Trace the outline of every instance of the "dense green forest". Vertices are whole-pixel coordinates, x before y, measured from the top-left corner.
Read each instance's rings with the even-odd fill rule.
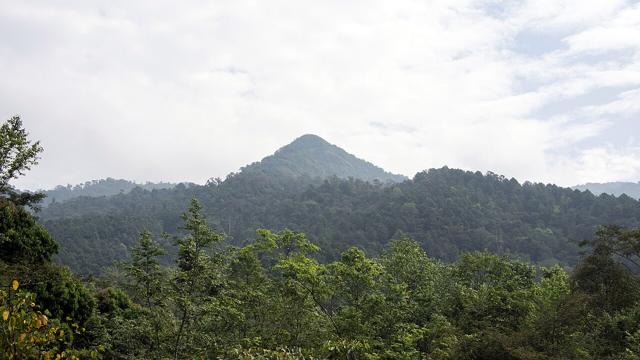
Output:
[[[542,266],[503,255],[459,247],[455,261],[438,260],[407,233],[397,232],[372,256],[359,245],[346,242],[344,250],[328,261],[321,248],[303,233],[286,229],[275,231],[260,229],[240,244],[208,220],[206,207],[193,196],[219,191],[233,181],[244,181],[240,174],[202,188],[153,191],[133,190],[140,199],[175,199],[176,193],[188,199],[181,216],[172,220],[176,235],[140,230],[126,257],[101,276],[79,279],[68,268],[51,262],[61,247],[32,214],[42,196],[15,191],[9,183],[35,166],[42,146],[32,143],[17,116],[0,126],[0,359],[381,359],[640,359],[640,231],[617,225],[600,226],[579,244],[584,250],[570,272],[559,266]],[[581,200],[592,209],[579,213],[611,220],[630,221],[638,202],[533,184],[520,185],[504,178],[444,169],[417,175],[414,179],[395,186],[331,179],[310,186],[307,181],[299,182],[299,193],[319,201],[339,201],[332,191],[369,201],[381,195],[402,202],[418,184],[438,182],[446,194],[411,194],[422,201],[457,193],[464,184],[474,183],[473,188],[500,187],[505,199],[485,200],[486,194],[479,191],[469,200],[498,207],[502,200],[545,194],[566,195],[565,203]],[[540,220],[548,203],[539,201],[540,208],[513,206],[512,211],[530,211]],[[565,211],[561,207],[546,215],[563,225]],[[446,222],[451,209],[434,217]],[[120,195],[109,201],[130,201],[128,196]],[[504,233],[501,247],[511,244]],[[130,214],[147,207],[127,208]],[[167,253],[175,254],[165,267]],[[93,210],[98,218],[104,209]]]
[[[269,158],[268,164],[254,164],[249,167],[272,170],[243,170],[222,180],[213,180],[202,186],[186,187],[179,185],[173,189],[146,191],[137,188],[130,193],[103,198],[77,198],[62,204],[53,204],[37,214],[45,227],[60,242],[61,248],[57,259],[77,272],[85,274],[100,274],[116,260],[127,259],[139,233],[146,228],[157,234],[165,232],[179,235],[179,216],[192,198],[199,198],[205,209],[205,215],[212,224],[226,232],[229,244],[241,246],[254,240],[256,229],[265,228],[277,230],[288,228],[305,232],[309,239],[320,246],[319,259],[336,260],[348,247],[357,246],[373,255],[378,256],[389,241],[401,232],[412,236],[432,257],[453,262],[463,252],[484,250],[516,257],[525,261],[546,265],[559,263],[572,267],[579,259],[579,240],[592,237],[598,225],[614,222],[627,227],[640,227],[640,202],[627,196],[599,195],[548,185],[518,181],[491,173],[484,174],[446,168],[434,169],[416,174],[414,178],[398,183],[369,182],[359,179],[334,177],[324,178],[278,172],[287,164],[313,156],[298,142],[293,142],[298,152],[286,147]],[[314,166],[323,167],[322,158],[313,158]],[[282,153],[287,154],[286,158],[277,163]],[[172,257],[166,256],[164,263],[169,263]]]
[[[155,183],[149,182],[139,184],[132,181],[121,179],[106,178],[98,180],[88,181],[82,184],[62,186],[58,184],[54,189],[42,191],[46,196],[41,203],[42,206],[46,206],[53,202],[64,202],[70,199],[83,196],[90,197],[96,197],[109,196],[123,193],[127,193],[138,187],[146,190],[163,189],[169,189],[175,187],[176,184],[164,182]]]

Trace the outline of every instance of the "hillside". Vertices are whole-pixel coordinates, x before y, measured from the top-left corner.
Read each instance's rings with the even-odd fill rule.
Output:
[[[123,193],[127,193],[137,187],[147,190],[162,189],[168,189],[172,188],[177,184],[163,182],[157,183],[150,182],[142,183],[136,183],[132,181],[121,179],[107,178],[104,179],[88,181],[82,184],[61,186],[60,184],[53,189],[42,191],[46,196],[42,203],[43,206],[46,206],[53,202],[64,202],[71,199],[82,196],[94,197],[109,196]]]
[[[377,180],[383,182],[400,182],[406,180],[405,176],[392,174],[364,160],[358,158],[337,146],[331,144],[316,135],[307,134],[298,138],[291,143],[279,149],[272,155],[265,158],[261,161],[245,166],[241,171],[245,173],[252,172],[261,172],[274,175],[293,177],[303,176],[325,178],[332,176],[336,176],[344,179],[351,178],[369,181]]]
[[[326,260],[334,259],[344,250],[353,245],[359,246],[371,254],[378,254],[388,241],[401,233],[407,233],[419,242],[429,255],[452,262],[464,251],[487,250],[542,264],[560,263],[573,266],[579,257],[578,242],[592,237],[598,225],[612,223],[628,226],[640,226],[640,202],[629,197],[595,196],[589,193],[550,185],[517,182],[491,173],[485,174],[442,168],[419,173],[411,180],[389,185],[335,177],[321,180],[298,177],[284,177],[258,172],[243,172],[235,174],[220,182],[211,182],[207,185],[150,191],[136,189],[130,193],[103,198],[77,198],[62,204],[53,204],[40,213],[42,222],[60,244],[59,260],[81,273],[100,273],[115,260],[125,259],[142,229],[148,229],[158,236],[161,232],[180,233],[180,214],[185,211],[191,198],[196,197],[202,202],[207,216],[215,226],[229,235],[231,244],[245,244],[256,238],[255,229],[266,228],[278,230],[288,228],[306,232],[310,240],[321,246],[320,257]],[[171,252],[173,248],[169,240],[162,240],[165,247]]]
[[[608,194],[616,196],[620,196],[623,194],[625,194],[636,199],[640,199],[640,182],[636,183],[630,182],[610,182],[608,183],[589,183],[572,187],[575,189],[583,191],[587,190],[591,192],[596,195],[604,194]]]

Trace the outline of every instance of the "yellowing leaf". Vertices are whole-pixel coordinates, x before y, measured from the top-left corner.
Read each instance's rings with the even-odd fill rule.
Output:
[[[8,319],[9,315],[9,311],[8,310],[4,310],[2,316],[4,321],[6,321]]]
[[[14,291],[18,289],[19,285],[19,283],[16,279],[12,280],[11,286]]]

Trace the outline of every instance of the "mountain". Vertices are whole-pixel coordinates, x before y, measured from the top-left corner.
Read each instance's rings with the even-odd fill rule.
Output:
[[[294,177],[306,176],[324,178],[334,176],[345,179],[350,178],[372,181],[377,180],[384,183],[391,182],[403,182],[407,177],[390,173],[364,160],[358,158],[335,145],[329,143],[317,135],[306,134],[298,138],[291,143],[279,149],[272,155],[265,158],[261,161],[249,165],[241,169],[242,172],[260,172],[275,175]]]
[[[149,182],[143,183],[136,183],[128,180],[120,179],[108,178],[104,179],[88,181],[82,184],[75,185],[57,186],[53,189],[42,191],[47,196],[42,203],[43,206],[46,206],[53,202],[64,202],[70,199],[82,196],[94,197],[109,196],[123,193],[127,193],[137,187],[147,190],[162,189],[169,189],[175,187],[177,184],[164,182],[156,183]]]
[[[357,246],[376,256],[391,239],[405,233],[418,241],[430,255],[448,261],[455,260],[462,251],[487,250],[542,264],[574,265],[579,258],[578,241],[591,238],[599,225],[612,223],[632,227],[640,226],[640,201],[624,196],[598,195],[562,187],[518,181],[491,173],[485,174],[445,168],[419,172],[412,180],[390,174],[313,135],[305,135],[262,160],[247,166],[223,180],[210,181],[205,185],[177,185],[172,188],[146,190],[140,187],[111,196],[93,197],[82,196],[51,204],[38,214],[42,223],[61,245],[57,260],[80,273],[100,273],[115,261],[127,258],[141,231],[149,229],[172,256],[176,249],[161,233],[181,234],[181,215],[193,197],[199,199],[211,224],[227,234],[227,244],[242,245],[255,238],[257,228],[280,230],[286,228],[305,232],[309,239],[322,247],[321,257],[327,260],[334,259],[348,247]]]
[[[326,260],[334,259],[343,251],[352,246],[360,247],[372,255],[378,254],[389,241],[403,233],[411,236],[421,244],[429,255],[448,261],[454,260],[464,251],[487,250],[546,265],[558,263],[572,267],[580,259],[578,241],[592,238],[598,225],[614,223],[630,227],[640,226],[640,202],[629,197],[597,196],[589,193],[551,185],[523,183],[494,174],[443,168],[417,173],[413,179],[391,184],[333,177],[322,179],[299,176],[288,177],[260,171],[243,171],[229,176],[223,181],[213,181],[201,186],[178,185],[174,188],[149,191],[137,188],[126,194],[95,198],[81,197],[50,205],[39,213],[41,222],[60,244],[60,252],[56,260],[81,273],[100,273],[114,261],[127,258],[142,229],[149,229],[170,253],[175,253],[175,247],[168,239],[158,236],[164,232],[171,234],[182,233],[180,214],[185,211],[191,198],[199,199],[211,224],[227,234],[227,244],[241,245],[256,238],[256,229],[265,228],[276,230],[287,228],[305,232],[309,239],[321,247],[321,257]]]
[[[589,183],[582,185],[575,186],[573,189],[584,191],[588,190],[596,195],[604,194],[608,194],[616,196],[620,196],[625,193],[626,195],[636,199],[640,199],[640,182],[636,183],[630,182],[610,182],[608,183]]]

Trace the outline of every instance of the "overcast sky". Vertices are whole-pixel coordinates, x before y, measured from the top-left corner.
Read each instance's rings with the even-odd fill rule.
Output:
[[[4,119],[19,113],[33,138],[41,140],[45,150],[39,166],[16,185],[33,189],[108,177],[147,181],[190,181],[201,183],[212,177],[222,177],[248,163],[257,161],[304,133],[313,133],[390,171],[411,176],[423,169],[445,166],[498,173],[519,179],[571,185],[592,181],[640,181],[640,4],[636,1],[600,0],[579,1],[549,0],[513,1],[422,0],[362,1],[337,0],[121,1],[21,1],[0,0],[0,116]]]

